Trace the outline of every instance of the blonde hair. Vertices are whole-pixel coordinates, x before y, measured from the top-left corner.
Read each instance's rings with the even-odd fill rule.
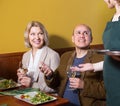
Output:
[[[44,37],[44,42],[43,46],[46,45],[48,45],[49,44],[48,33],[43,24],[37,21],[33,21],[29,22],[25,30],[24,35],[25,46],[29,48],[31,48],[32,47],[29,41],[29,34],[32,27],[38,27],[42,30]]]

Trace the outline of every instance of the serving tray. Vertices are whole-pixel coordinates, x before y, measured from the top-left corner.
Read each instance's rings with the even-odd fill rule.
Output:
[[[104,50],[95,50],[96,53],[105,55],[114,56],[120,56],[120,51],[107,50],[103,49]]]

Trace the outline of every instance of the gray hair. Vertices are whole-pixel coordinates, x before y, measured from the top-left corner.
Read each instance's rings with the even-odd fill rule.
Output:
[[[31,48],[32,47],[29,41],[29,34],[32,27],[38,27],[42,30],[44,37],[44,42],[43,46],[46,45],[48,45],[49,44],[48,33],[43,24],[37,21],[33,21],[29,22],[25,30],[24,35],[25,46],[29,48]]]

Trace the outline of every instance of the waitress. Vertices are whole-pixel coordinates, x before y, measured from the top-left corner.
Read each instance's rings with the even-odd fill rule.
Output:
[[[104,64],[103,66],[104,70],[103,72],[104,76],[105,85],[107,93],[107,106],[120,106],[120,58],[117,56],[111,56],[105,55]],[[104,48],[107,49],[117,51],[115,50],[120,51],[120,0],[104,0],[107,4],[110,9],[114,8],[116,9],[116,13],[113,16],[112,20],[108,22],[104,31],[103,36]]]

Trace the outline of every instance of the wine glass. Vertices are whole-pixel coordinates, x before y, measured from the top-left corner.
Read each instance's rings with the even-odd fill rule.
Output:
[[[71,65],[69,69],[67,72],[68,79],[69,78],[80,78],[81,74],[80,76],[80,72],[76,71],[72,71],[71,69]],[[71,90],[75,90],[76,89],[70,87],[67,89]]]
[[[27,71],[28,73],[27,67],[26,69],[22,67],[22,62],[20,60],[19,65],[19,67],[17,71],[19,73],[18,78],[19,76],[18,84],[21,84],[21,81],[23,77],[27,76]]]
[[[19,64],[19,68],[18,71],[24,75],[25,77],[28,70],[26,69],[28,68],[23,68],[22,66],[22,62],[20,60]]]
[[[76,74],[76,72],[71,70],[70,70],[66,72],[68,73],[67,74],[68,78],[75,78]]]
[[[72,71],[71,69],[71,65],[69,69],[67,72],[68,79],[69,78],[75,78],[76,76],[76,71]],[[69,87],[68,90],[74,90],[74,88]]]

